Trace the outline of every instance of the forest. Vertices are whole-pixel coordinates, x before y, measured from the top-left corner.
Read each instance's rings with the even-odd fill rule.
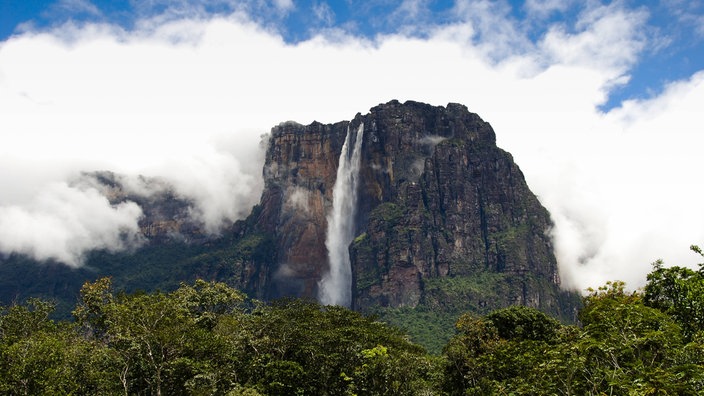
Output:
[[[437,395],[691,395],[704,393],[704,263],[696,270],[680,267],[667,267],[660,261],[654,263],[644,288],[629,292],[623,282],[613,281],[586,294],[576,325],[566,325],[532,308],[517,306],[499,309],[482,316],[466,313],[457,318],[454,335],[439,353],[429,353],[398,328],[345,308],[296,299],[286,299],[265,303],[247,298],[245,294],[222,283],[199,280],[169,292],[126,292],[115,290],[109,277],[84,284],[70,320],[52,319],[53,302],[35,298],[3,308],[0,317],[0,393],[11,395]]]

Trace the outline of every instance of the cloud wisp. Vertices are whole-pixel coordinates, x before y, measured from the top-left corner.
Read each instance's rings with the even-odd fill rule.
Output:
[[[698,207],[696,153],[704,141],[695,127],[703,123],[698,109],[704,90],[701,73],[672,84],[660,95],[648,100],[626,102],[606,113],[598,109],[613,89],[625,83],[649,41],[641,33],[649,17],[644,10],[595,3],[577,15],[573,25],[554,22],[535,40],[508,14],[484,2],[458,2],[453,12],[461,16],[445,24],[416,26],[404,31],[425,33],[421,36],[400,33],[363,38],[329,27],[298,43],[288,43],[277,33],[257,23],[241,10],[230,15],[145,17],[130,31],[107,23],[64,24],[43,32],[28,30],[0,43],[0,188],[0,250],[77,263],[86,248],[123,248],[136,240],[135,227],[141,212],[133,205],[111,206],[89,189],[77,190],[64,182],[77,172],[106,169],[127,175],[155,176],[168,180],[179,194],[194,202],[193,214],[212,232],[245,215],[261,193],[261,135],[282,121],[293,120],[302,123],[339,121],[391,99],[424,101],[433,104],[462,103],[494,125],[500,145],[513,154],[532,188],[554,216],[555,227],[552,231],[565,284],[581,289],[613,279],[622,279],[635,286],[641,285],[651,262],[660,257],[671,263],[694,265],[686,247],[704,239],[704,214]],[[562,10],[556,2],[530,2],[530,11],[542,18]],[[39,239],[50,241],[58,235],[55,250],[42,248]],[[281,13],[292,11],[293,2],[276,2]],[[405,17],[411,16],[420,2],[408,2]],[[321,17],[330,23],[332,16],[321,7]],[[103,219],[99,228],[83,218]]]

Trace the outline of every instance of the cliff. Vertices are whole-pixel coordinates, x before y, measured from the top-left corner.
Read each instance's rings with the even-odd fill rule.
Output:
[[[358,114],[352,121],[326,125],[315,122],[306,126],[289,122],[272,129],[264,168],[265,187],[258,210],[247,222],[253,225],[249,231],[268,235],[272,238],[275,258],[264,283],[258,286],[268,298],[292,295],[316,298],[321,277],[330,269],[325,241],[340,153],[348,130],[364,129],[354,225],[354,238],[349,247],[352,276],[352,306],[363,311],[378,307],[441,307],[458,303],[449,300],[459,297],[465,300],[458,309],[518,304],[536,307],[555,314],[569,316],[570,305],[561,292],[557,266],[548,232],[551,226],[550,215],[529,189],[519,168],[508,153],[497,147],[493,128],[459,103],[438,107],[420,103],[392,101],[372,108],[367,115]],[[471,289],[489,278],[504,292],[498,302],[492,294]],[[456,290],[458,282],[469,286],[467,290]]]

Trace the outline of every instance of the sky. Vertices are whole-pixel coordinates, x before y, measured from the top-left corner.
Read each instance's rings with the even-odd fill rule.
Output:
[[[11,0],[0,3],[0,252],[25,254],[39,260],[56,260],[78,267],[89,249],[121,250],[141,243],[137,223],[143,211],[133,201],[114,206],[83,173],[106,169],[119,173],[132,193],[147,195],[155,192],[138,177],[160,178],[193,203],[192,216],[213,234],[246,215],[261,194],[264,137],[271,127],[285,121],[330,123],[349,119],[391,99],[414,100],[437,105],[460,102],[494,126],[498,145],[512,154],[530,186],[553,217],[552,235],[564,285],[581,290],[622,279],[632,288],[641,287],[654,260],[696,268],[702,258],[689,251],[690,244],[704,244],[704,210],[699,160],[704,138],[704,2],[677,0],[646,1],[546,0],[504,1],[445,0],[366,1],[220,0],[167,1]]]

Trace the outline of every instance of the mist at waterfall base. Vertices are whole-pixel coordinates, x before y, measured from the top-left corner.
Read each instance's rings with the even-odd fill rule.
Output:
[[[325,245],[328,251],[329,265],[329,271],[323,277],[319,283],[319,302],[328,305],[339,305],[349,307],[351,303],[352,272],[348,248],[354,238],[354,222],[357,205],[359,171],[360,167],[364,128],[363,122],[357,129],[354,140],[352,130],[349,126],[344,143],[341,150],[335,184],[333,188],[333,199],[331,211],[327,217],[327,228]]]
[[[575,23],[550,25],[537,39],[528,37],[513,20],[486,8],[458,9],[456,22],[408,27],[424,34],[396,33],[367,39],[339,29],[322,30],[297,43],[288,43],[270,27],[259,25],[245,14],[211,17],[186,12],[170,18],[144,17],[130,30],[105,23],[64,23],[40,31],[28,26],[0,44],[0,251],[80,265],[83,253],[91,249],[120,249],[139,242],[137,223],[142,213],[137,204],[111,205],[100,191],[75,181],[82,171],[111,170],[121,174],[164,178],[177,187],[175,192],[194,202],[193,213],[214,232],[246,214],[260,198],[262,162],[260,136],[282,121],[333,123],[392,99],[421,101],[435,105],[460,102],[494,126],[499,146],[510,152],[526,176],[528,184],[554,217],[553,236],[564,283],[575,288],[597,287],[608,280],[622,279],[634,288],[643,284],[651,262],[662,257],[667,264],[694,266],[701,259],[687,250],[691,243],[704,243],[704,210],[700,180],[704,92],[704,72],[666,84],[662,91],[603,111],[599,107],[626,82],[651,43],[642,34],[649,27],[646,9],[629,7],[625,2],[588,2],[586,11],[575,16]]]

